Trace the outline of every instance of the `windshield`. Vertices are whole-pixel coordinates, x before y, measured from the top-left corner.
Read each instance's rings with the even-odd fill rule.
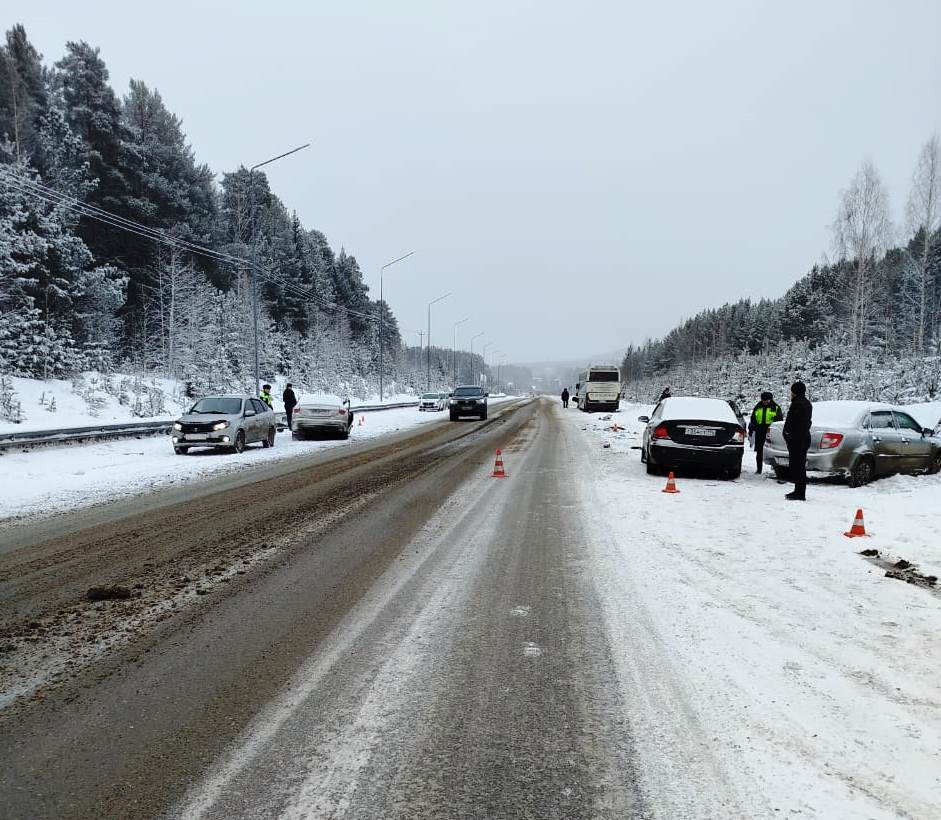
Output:
[[[421,399],[427,401],[436,400],[439,398],[439,394],[428,393],[421,395]]]
[[[237,398],[204,398],[195,403],[189,412],[193,414],[221,414],[232,415],[241,412],[242,404],[242,400]]]
[[[590,371],[588,382],[619,382],[619,373],[617,370],[605,371]]]
[[[471,387],[459,387],[455,390],[454,395],[459,397],[476,396],[481,396],[483,392],[482,388],[470,386]]]

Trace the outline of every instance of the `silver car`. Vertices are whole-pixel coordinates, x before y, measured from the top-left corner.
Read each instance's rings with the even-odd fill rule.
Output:
[[[419,411],[433,411],[431,412],[443,411],[447,406],[448,398],[448,394],[442,393],[426,393],[421,396],[419,404]]]
[[[814,402],[810,447],[807,457],[807,472],[845,477],[851,487],[862,486],[876,477],[901,473],[936,473],[941,471],[941,440],[935,437],[932,430],[923,427],[902,407],[878,403],[853,401]],[[788,478],[789,465],[788,452],[783,436],[783,422],[777,422],[770,427],[763,454],[764,463],[771,466],[778,478]]]
[[[302,402],[294,410],[292,420],[292,433],[295,438],[299,438],[317,433],[324,433],[336,435],[344,439],[348,439],[353,422],[353,413],[351,409],[349,398],[341,402],[338,398],[336,401]]]
[[[277,425],[276,418],[271,408],[259,399],[242,395],[212,396],[200,399],[180,418],[173,424],[172,441],[176,454],[186,454],[191,448],[198,447],[219,448],[241,453],[248,444],[260,441],[265,448],[274,446]]]

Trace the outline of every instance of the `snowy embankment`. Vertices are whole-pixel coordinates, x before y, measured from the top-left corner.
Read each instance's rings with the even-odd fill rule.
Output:
[[[165,421],[174,419],[193,403],[184,397],[182,385],[174,380],[118,374],[105,375],[88,371],[75,379],[63,380],[53,379],[47,380],[7,377],[22,418],[18,423],[0,418],[0,433],[18,433],[145,421]],[[362,406],[417,401],[417,395],[386,395],[382,401],[376,396],[366,398],[352,397],[352,404]],[[298,389],[297,394],[300,402],[339,398],[331,394],[308,393]],[[280,399],[285,382],[283,377],[274,384],[275,411],[284,411]]]
[[[209,450],[195,450],[185,456],[175,455],[168,437],[163,435],[90,444],[36,449],[28,452],[7,451],[0,456],[0,525],[39,515],[51,514],[237,471],[246,470],[276,461],[309,455],[326,449],[348,446],[356,442],[447,419],[447,413],[423,413],[411,407],[357,415],[349,441],[313,439],[295,440],[287,433],[278,434],[274,448],[264,450],[260,444],[251,445],[241,455]]]
[[[711,754],[720,760],[730,783],[753,804],[749,817],[941,818],[941,596],[937,591],[885,577],[886,570],[858,554],[862,549],[876,549],[893,561],[904,557],[926,574],[941,575],[941,545],[938,538],[941,476],[892,477],[855,490],[835,482],[811,482],[806,504],[785,502],[787,487],[754,472],[754,454],[746,449],[743,478],[730,482],[679,477],[680,495],[662,494],[664,478],[647,476],[638,452],[643,425],[635,420],[650,407],[627,406],[607,420],[568,410],[568,420],[581,428],[597,473],[584,483],[585,503],[595,514],[590,525],[602,572],[599,586],[616,655],[623,645],[622,669],[638,661],[627,656],[627,634],[647,621],[688,686],[681,699],[691,704]],[[870,538],[845,539],[857,507],[863,508]],[[659,780],[686,777],[666,755]],[[612,433],[612,421],[627,429]],[[640,746],[659,742],[641,737]]]

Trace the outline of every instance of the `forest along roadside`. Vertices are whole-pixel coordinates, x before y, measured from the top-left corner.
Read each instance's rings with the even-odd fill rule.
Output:
[[[60,518],[49,539],[29,538],[32,528],[17,528],[0,534],[0,710],[44,697],[47,686],[65,683],[118,647],[140,639],[161,624],[174,619],[228,591],[237,591],[271,563],[290,559],[293,552],[367,506],[390,487],[414,479],[423,470],[447,457],[446,445],[490,437],[532,411],[519,404],[507,404],[482,425],[475,423],[432,425],[379,442],[317,458],[312,463],[283,462],[252,481],[252,473],[195,486],[190,492],[165,491],[166,500],[159,493]]]
[[[599,587],[619,668],[627,686],[638,676],[635,641],[638,628],[683,672],[683,702],[700,731],[692,736],[709,745],[735,789],[757,801],[747,816],[780,816],[786,812],[853,819],[941,816],[941,646],[941,599],[936,591],[897,580],[858,553],[873,548],[892,560],[903,557],[935,575],[941,567],[936,527],[941,491],[940,476],[895,476],[855,490],[833,481],[811,481],[807,502],[796,509],[782,498],[787,489],[770,476],[746,472],[735,482],[678,476],[679,495],[662,494],[664,478],[647,476],[637,451],[644,426],[636,420],[650,407],[628,405],[609,417],[567,411],[565,416],[588,460],[585,504],[598,511],[591,524],[602,572]],[[864,509],[869,538],[844,538],[859,506]],[[643,761],[646,744],[657,744],[661,734],[655,726],[636,733]],[[644,727],[647,709],[628,713]],[[676,779],[659,774],[663,788]],[[628,707],[645,701],[627,699]]]

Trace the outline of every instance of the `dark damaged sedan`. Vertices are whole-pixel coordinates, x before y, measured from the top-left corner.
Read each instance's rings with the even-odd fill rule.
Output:
[[[663,400],[656,406],[651,416],[642,416],[638,419],[648,425],[644,432],[641,456],[649,474],[659,474],[678,469],[697,468],[714,472],[730,479],[739,478],[744,450],[745,430],[726,400],[711,398],[671,397]]]

